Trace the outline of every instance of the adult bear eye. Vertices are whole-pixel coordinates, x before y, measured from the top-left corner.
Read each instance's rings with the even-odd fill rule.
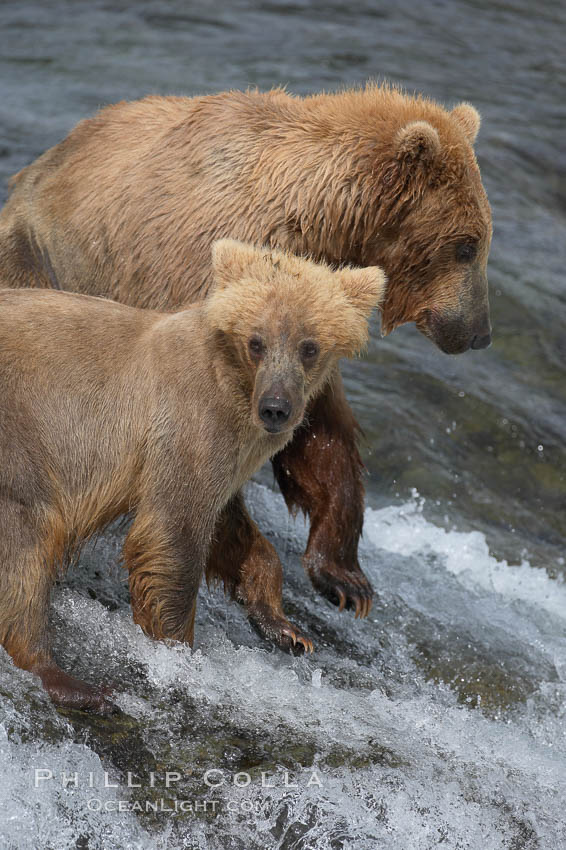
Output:
[[[474,261],[477,255],[477,245],[472,242],[466,242],[458,245],[456,249],[456,258],[458,262],[467,263]]]
[[[306,340],[301,343],[300,350],[301,357],[304,361],[308,361],[312,362],[316,358],[319,353],[319,346],[315,341],[311,340]]]
[[[258,336],[253,336],[249,339],[248,344],[249,352],[254,359],[259,359],[263,355],[264,351],[264,344],[262,339]]]

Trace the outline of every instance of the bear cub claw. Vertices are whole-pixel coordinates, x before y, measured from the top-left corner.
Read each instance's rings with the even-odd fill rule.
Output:
[[[263,606],[257,606],[248,611],[249,621],[258,634],[263,638],[275,644],[281,649],[297,656],[314,652],[313,642],[307,637],[301,634],[298,628],[291,624],[284,616]]]

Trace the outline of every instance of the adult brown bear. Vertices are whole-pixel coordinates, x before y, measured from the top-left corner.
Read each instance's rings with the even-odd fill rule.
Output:
[[[480,121],[474,108],[464,103],[448,111],[432,101],[370,84],[365,89],[297,98],[283,92],[230,92],[198,98],[157,97],[111,106],[78,125],[67,138],[13,178],[11,195],[0,218],[0,272],[9,286],[29,286],[31,271],[38,285],[110,297],[126,304],[172,310],[205,295],[211,282],[210,245],[214,239],[226,236],[285,249],[328,262],[383,266],[389,281],[381,326],[386,333],[404,322],[413,322],[447,354],[488,346],[490,338],[486,267],[491,235],[490,210],[472,148]],[[305,425],[274,461],[275,474],[290,509],[300,508],[310,516],[310,535],[304,563],[315,587],[332,601],[366,616],[371,604],[372,588],[358,566],[357,549],[363,518],[363,488],[354,421],[337,371],[328,389],[311,403]],[[249,589],[257,576],[279,582],[281,566],[272,546],[260,535],[239,498],[227,507],[219,523],[208,571],[249,608]]]

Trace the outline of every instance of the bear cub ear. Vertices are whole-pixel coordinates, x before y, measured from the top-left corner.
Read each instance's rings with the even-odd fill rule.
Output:
[[[229,285],[237,282],[243,278],[253,264],[265,254],[266,250],[232,239],[226,238],[215,241],[212,246],[212,265],[215,284],[217,290],[223,289]]]
[[[431,163],[440,152],[441,148],[440,138],[436,129],[426,121],[416,121],[405,125],[398,133],[396,137],[398,158],[414,163],[418,162]]]
[[[356,269],[345,268],[339,272],[342,286],[348,300],[364,318],[369,318],[373,309],[381,303],[386,290],[386,276],[380,267],[375,266]]]
[[[452,109],[451,116],[458,124],[469,142],[473,145],[475,141],[480,128],[481,120],[480,114],[471,104],[463,102]]]

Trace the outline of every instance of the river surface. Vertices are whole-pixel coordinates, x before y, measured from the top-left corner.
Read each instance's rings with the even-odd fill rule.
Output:
[[[483,114],[476,150],[495,219],[489,271],[494,339],[491,349],[448,358],[409,326],[382,340],[376,324],[366,358],[344,366],[348,395],[366,434],[367,505],[361,561],[378,594],[369,620],[359,622],[317,597],[299,566],[307,532],[302,520],[291,520],[267,470],[248,489],[253,513],[284,559],[286,611],[311,635],[318,651],[307,659],[292,659],[264,646],[251,631],[241,611],[217,592],[201,591],[195,651],[150,642],[132,622],[125,579],[119,566],[120,528],[108,531],[54,595],[53,628],[56,653],[65,669],[94,682],[112,681],[123,715],[107,720],[54,709],[31,675],[18,670],[0,650],[0,848],[173,850],[207,848],[314,850],[468,850],[561,850],[566,847],[566,545],[566,144],[566,7],[563,2],[514,0],[399,2],[192,2],[186,1],[1,2],[0,9],[0,192],[5,197],[7,179],[102,105],[154,93],[190,95],[251,86],[283,85],[300,94],[383,78],[451,105],[469,99]]]

